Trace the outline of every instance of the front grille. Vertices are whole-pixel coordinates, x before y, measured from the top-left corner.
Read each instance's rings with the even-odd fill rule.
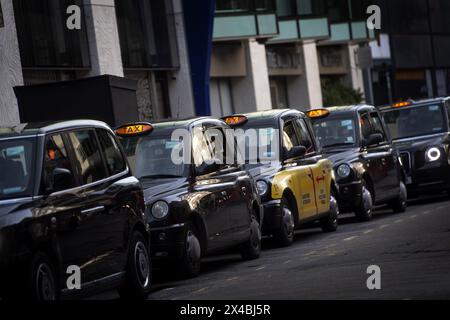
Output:
[[[411,161],[410,154],[406,152],[402,153],[400,153],[400,157],[406,174],[410,175],[411,173]]]

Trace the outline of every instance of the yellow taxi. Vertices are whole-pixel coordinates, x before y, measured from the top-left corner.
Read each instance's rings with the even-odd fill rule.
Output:
[[[305,114],[296,110],[289,109],[285,110],[271,110],[240,115],[229,116],[222,119],[234,130],[242,163],[256,181],[258,190],[264,209],[264,220],[262,226],[264,235],[272,235],[281,246],[287,246],[292,244],[295,230],[301,226],[319,223],[324,232],[331,232],[337,230],[339,213],[338,198],[338,190],[332,163],[322,153],[314,135],[310,120]]]

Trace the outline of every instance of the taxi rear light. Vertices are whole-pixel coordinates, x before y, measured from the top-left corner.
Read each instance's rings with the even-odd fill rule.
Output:
[[[330,113],[330,111],[326,109],[315,109],[307,111],[306,110],[306,115],[310,118],[314,119],[318,119],[327,117]]]
[[[247,122],[248,120],[246,116],[240,115],[236,115],[234,116],[230,116],[222,118],[222,120],[230,126],[234,126],[241,125]]]
[[[403,101],[405,102],[399,102],[392,105],[392,107],[397,108],[406,107],[411,105],[412,103],[408,101]]]
[[[141,122],[143,123],[136,123],[123,125],[116,129],[115,131],[116,135],[124,137],[141,135],[150,133],[153,129],[153,126],[149,123]]]

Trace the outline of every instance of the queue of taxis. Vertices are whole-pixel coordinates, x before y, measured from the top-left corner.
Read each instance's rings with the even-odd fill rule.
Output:
[[[333,162],[340,193],[340,208],[342,212],[354,212],[357,218],[362,221],[371,220],[374,205],[386,204],[392,207],[394,212],[405,212],[407,204],[407,192],[405,184],[405,177],[397,150],[393,148],[380,114],[375,107],[367,105],[355,105],[351,106],[337,107],[310,110],[306,113],[312,120],[315,133],[325,154]]]
[[[155,263],[162,264],[169,262],[178,268],[179,273],[187,277],[194,277],[199,274],[201,258],[205,255],[221,250],[234,248],[246,259],[255,259],[259,257],[261,246],[260,224],[263,218],[260,201],[254,181],[236,159],[233,136],[227,134],[230,129],[223,121],[207,118],[152,123],[139,123],[124,125],[116,130],[134,173],[143,184],[145,200],[150,221],[151,243],[151,254]]]
[[[222,119],[235,130],[242,157],[247,169],[256,181],[258,191],[264,207],[263,235],[272,235],[279,245],[286,246],[292,244],[295,229],[303,225],[318,222],[324,232],[331,232],[337,230],[339,213],[338,198],[338,190],[332,164],[322,153],[313,133],[310,121],[302,112],[292,109],[272,110],[246,114],[229,116]]]
[[[406,183],[408,191],[411,196],[418,196],[424,193],[450,191],[450,97],[418,101],[411,100],[379,108],[393,141],[393,145],[398,149],[406,175]]]

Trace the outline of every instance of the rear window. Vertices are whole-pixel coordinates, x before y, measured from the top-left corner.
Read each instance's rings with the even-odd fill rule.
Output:
[[[35,155],[35,138],[20,138],[16,139],[0,140],[0,200],[12,199],[22,197],[32,196],[33,192]]]

